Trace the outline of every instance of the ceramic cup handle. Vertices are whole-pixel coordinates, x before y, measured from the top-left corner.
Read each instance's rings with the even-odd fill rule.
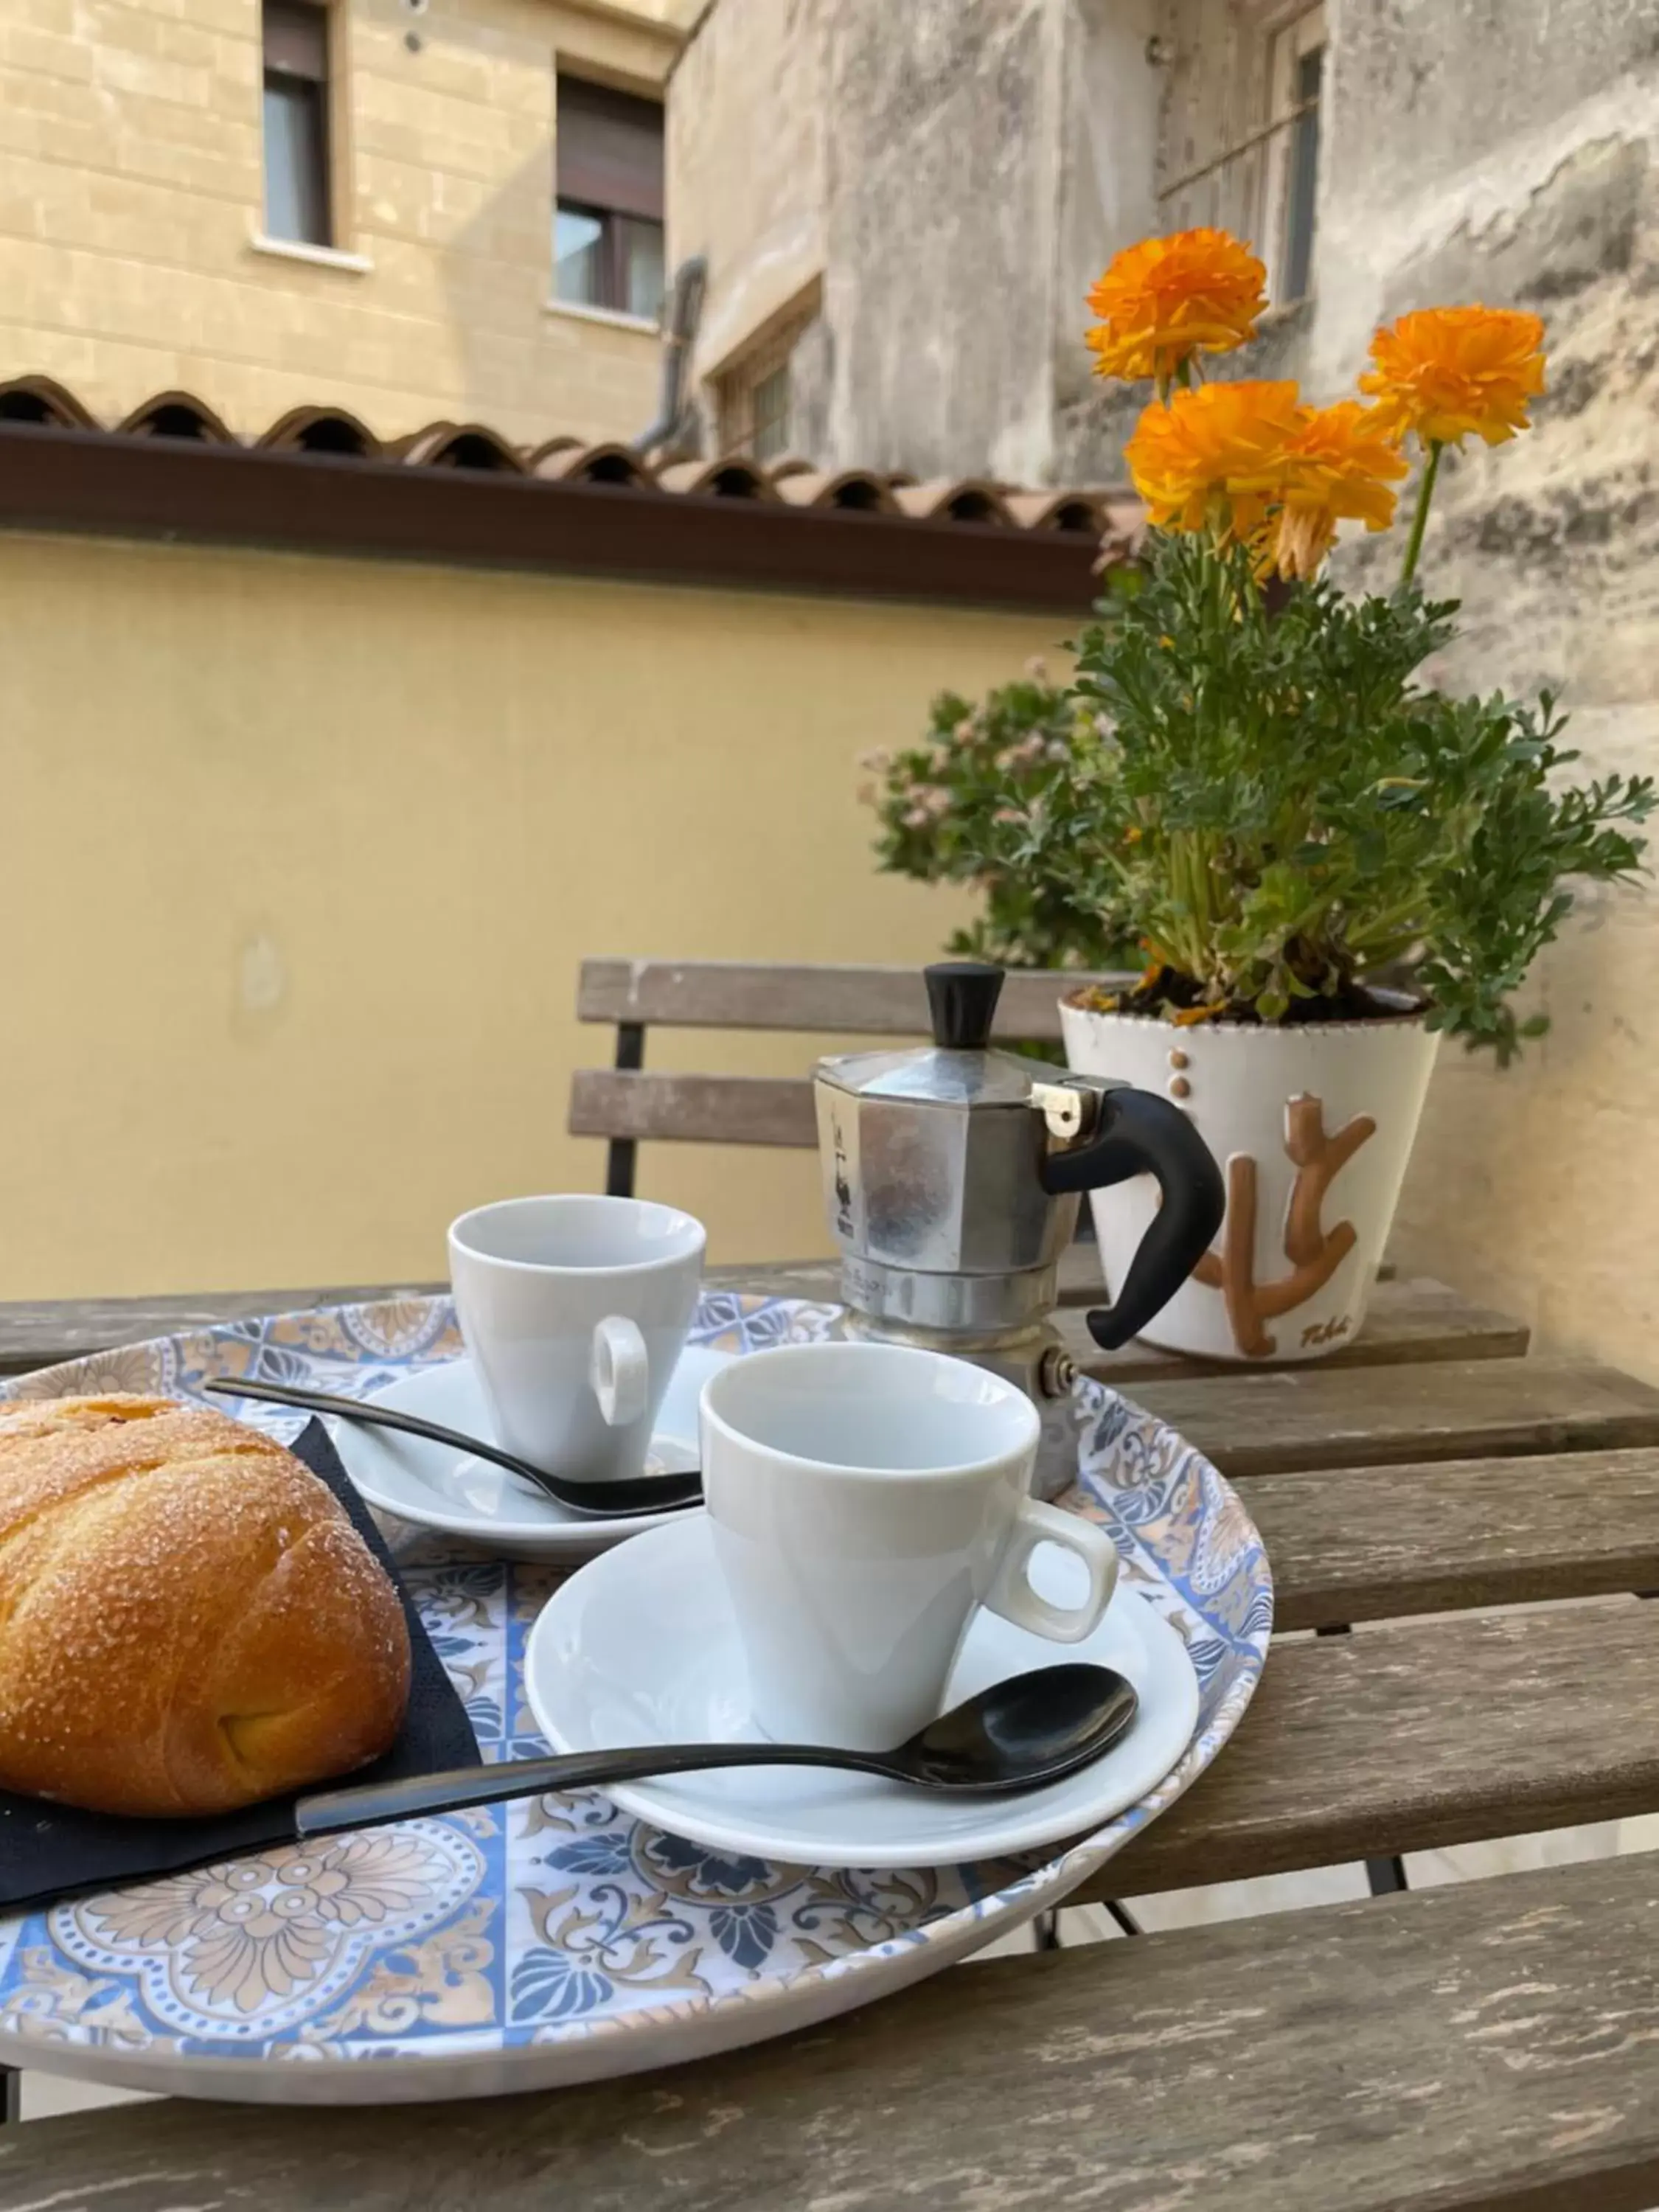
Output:
[[[628,1426],[642,1417],[647,1407],[649,1368],[647,1347],[640,1328],[632,1319],[612,1316],[601,1320],[594,1328],[590,1366],[590,1380],[605,1422],[611,1426]]]
[[[1010,1532],[984,1604],[992,1611],[1042,1637],[1063,1644],[1078,1643],[1091,1634],[1105,1612],[1115,1586],[1120,1559],[1114,1541],[1103,1530],[1075,1515],[1030,1498],[1023,1503]],[[1043,1543],[1053,1543],[1080,1559],[1089,1573],[1086,1597],[1076,1607],[1060,1607],[1042,1597],[1031,1586],[1026,1572],[1032,1553]]]

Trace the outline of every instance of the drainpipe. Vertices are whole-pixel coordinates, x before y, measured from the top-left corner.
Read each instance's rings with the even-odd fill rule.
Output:
[[[662,375],[658,413],[649,426],[632,441],[633,449],[641,454],[669,443],[684,428],[687,417],[690,354],[699,325],[707,279],[707,262],[701,255],[684,261],[676,271],[664,319]]]

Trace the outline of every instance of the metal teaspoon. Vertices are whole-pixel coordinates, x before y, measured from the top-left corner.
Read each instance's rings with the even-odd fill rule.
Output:
[[[496,1464],[532,1483],[556,1503],[574,1514],[622,1518],[695,1507],[703,1503],[699,1470],[588,1483],[554,1476],[495,1444],[395,1409],[307,1389],[246,1378],[208,1380],[202,1388],[214,1395],[249,1398],[336,1415],[357,1423],[400,1431]]]
[[[827,1747],[756,1743],[656,1746],[592,1751],[475,1767],[301,1796],[294,1810],[299,1838],[548,1792],[723,1767],[793,1765],[853,1770],[939,1791],[983,1795],[1010,1794],[1061,1780],[1103,1754],[1125,1735],[1137,1715],[1138,1693],[1121,1674],[1099,1665],[1071,1662],[1012,1677],[963,1701],[890,1752],[866,1753]]]

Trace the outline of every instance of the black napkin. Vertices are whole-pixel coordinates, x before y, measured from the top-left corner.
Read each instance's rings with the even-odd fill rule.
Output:
[[[0,1909],[15,1911],[39,1907],[70,1895],[145,1880],[294,1838],[294,1797],[273,1798],[228,1815],[198,1820],[132,1819],[93,1813],[0,1790]],[[412,1653],[410,1697],[403,1727],[390,1752],[371,1765],[314,1788],[403,1778],[480,1763],[477,1745],[463,1704],[439,1660],[367,1506],[345,1473],[325,1429],[313,1419],[291,1449],[330,1488],[399,1592],[407,1622]]]

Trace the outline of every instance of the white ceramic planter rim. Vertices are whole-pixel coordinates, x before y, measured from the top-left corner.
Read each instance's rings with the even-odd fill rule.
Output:
[[[1220,1017],[1179,1024],[1171,1014],[1089,1006],[1079,993],[1063,995],[1059,1002],[1062,1011],[1085,1015],[1097,1021],[1141,1029],[1168,1030],[1176,1039],[1191,1038],[1200,1034],[1206,1037],[1282,1041],[1288,1038],[1312,1038],[1422,1029],[1434,1009],[1431,1001],[1401,1011],[1326,1021],[1248,1022]]]

